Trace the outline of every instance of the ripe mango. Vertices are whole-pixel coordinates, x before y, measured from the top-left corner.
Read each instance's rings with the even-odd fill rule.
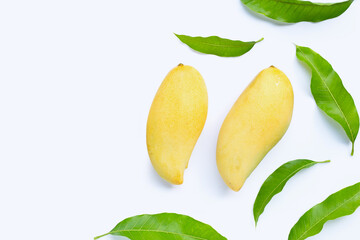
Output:
[[[284,135],[288,128],[292,117],[294,100],[292,85],[286,75],[282,71],[272,66],[262,71],[261,71],[239,97],[228,114],[223,123],[218,137],[216,157],[218,169],[225,183],[234,191],[239,191],[248,177],[271,149],[273,148]]]
[[[195,145],[202,131],[206,120],[208,108],[208,97],[205,83],[199,72],[193,67],[180,64],[171,70],[163,81],[154,98],[149,114],[147,124],[147,145],[149,156],[153,166],[160,176],[172,184],[182,184],[184,172],[188,165],[189,160]]]

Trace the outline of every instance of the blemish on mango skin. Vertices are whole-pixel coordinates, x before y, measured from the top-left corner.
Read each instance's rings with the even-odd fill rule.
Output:
[[[220,131],[218,139],[216,156],[218,169],[225,183],[234,191],[239,191],[245,182],[247,178],[271,149],[273,148],[286,132],[292,117],[294,98],[292,87],[290,81],[282,71],[272,66],[260,72],[239,97],[225,119]]]

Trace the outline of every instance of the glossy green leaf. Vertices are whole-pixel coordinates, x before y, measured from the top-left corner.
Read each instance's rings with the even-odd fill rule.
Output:
[[[312,69],[311,90],[312,94],[319,108],[325,112],[330,117],[339,123],[345,131],[352,144],[351,156],[354,152],[354,145],[359,129],[359,116],[354,101],[352,97],[345,88],[339,76],[328,62],[318,54],[309,48],[298,46],[296,48],[296,52],[298,59],[306,63]]]
[[[241,0],[247,7],[253,11],[278,21],[290,23],[303,22],[301,21],[314,22],[318,22],[337,17],[346,11],[352,3],[354,1],[352,0],[336,3],[314,3],[309,1],[295,0]]]
[[[319,204],[315,206],[305,213],[293,227],[290,232],[288,240],[302,240],[314,235],[318,234],[322,229],[324,225],[327,221],[336,219],[354,213],[356,209],[360,206],[360,183],[343,189],[329,196],[326,200]]]
[[[301,170],[312,166],[319,163],[326,163],[331,161],[317,162],[310,160],[304,159],[300,159],[285,163],[272,173],[266,180],[261,187],[254,204],[253,211],[255,221],[256,225],[260,216],[263,212],[266,206],[275,195],[281,192],[288,180]]]
[[[235,57],[240,56],[246,53],[252,49],[255,44],[263,40],[262,38],[258,41],[244,42],[236,40],[232,40],[221,38],[216,36],[206,37],[194,37],[183,35],[179,35],[175,34],[179,39],[181,41],[187,45],[194,50],[202,53],[216,55],[222,57]]]
[[[125,219],[121,222],[113,229],[108,233],[94,238],[97,239],[107,235],[114,235],[123,236],[133,240],[209,240],[226,240],[226,238],[222,236],[210,226],[200,222],[188,216],[171,213],[161,213],[163,214],[147,215],[141,215]]]

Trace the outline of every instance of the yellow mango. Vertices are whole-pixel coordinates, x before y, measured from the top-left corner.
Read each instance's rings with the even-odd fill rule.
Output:
[[[147,146],[150,159],[155,169],[162,178],[173,184],[182,184],[184,172],[187,167],[192,152],[205,124],[208,108],[208,97],[205,83],[199,72],[193,67],[180,64],[170,71],[159,88],[154,99],[149,113],[147,125]]]
[[[292,85],[286,75],[282,71],[272,66],[262,71],[261,71],[240,96],[235,103],[222,124],[218,138],[216,156],[218,169],[225,183],[234,191],[239,191],[248,177],[271,149],[273,148],[284,135],[288,128],[292,117],[294,100]]]

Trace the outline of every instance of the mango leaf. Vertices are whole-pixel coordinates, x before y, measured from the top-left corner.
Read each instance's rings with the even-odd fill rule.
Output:
[[[202,53],[216,55],[222,57],[235,57],[240,56],[246,53],[252,49],[255,44],[263,40],[263,38],[258,41],[244,42],[236,40],[232,40],[221,38],[216,36],[206,37],[194,37],[183,35],[179,35],[175,34],[179,39],[181,41],[187,45],[194,50]]]
[[[359,116],[354,101],[352,97],[345,88],[339,76],[328,62],[318,54],[309,48],[306,47],[296,46],[296,52],[298,59],[306,63],[312,69],[311,90],[312,94],[319,108],[325,112],[330,117],[339,123],[345,131],[352,144],[351,156],[354,152],[354,145],[359,129]]]
[[[255,221],[256,225],[260,216],[263,212],[266,206],[275,195],[281,192],[288,180],[301,170],[312,166],[319,163],[326,163],[331,161],[316,162],[311,160],[304,159],[300,159],[285,163],[272,173],[266,180],[261,187],[254,204],[253,211]]]
[[[324,225],[327,221],[336,219],[354,213],[356,209],[360,206],[360,182],[354,185],[343,189],[329,196],[326,200],[319,204],[315,206],[305,213],[292,228],[289,235],[288,240],[302,240],[315,235],[319,233],[322,229]]]
[[[314,22],[318,22],[337,17],[343,13],[349,8],[353,1],[354,0],[350,0],[346,1],[337,3],[314,3],[309,1],[293,0],[241,0],[243,4],[253,11],[278,21],[290,23],[303,22],[301,21]]]
[[[114,235],[123,236],[133,240],[142,240],[146,239],[150,240],[226,240],[226,238],[221,235],[209,225],[200,222],[188,216],[171,213],[161,213],[163,214],[147,215],[141,215],[128,218],[119,223],[117,226],[108,233],[94,238],[97,239],[107,235]]]

